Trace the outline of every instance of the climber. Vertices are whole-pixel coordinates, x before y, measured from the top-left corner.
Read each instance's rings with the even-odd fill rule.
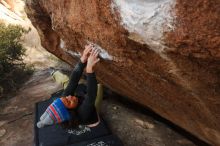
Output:
[[[100,59],[98,58],[99,50],[95,48],[91,45],[87,45],[84,50],[79,62],[75,67],[70,77],[69,83],[68,84],[66,88],[65,88],[61,97],[54,100],[52,104],[50,104],[46,110],[40,118],[40,120],[37,124],[38,129],[39,128],[43,128],[42,127],[58,123],[62,125],[71,125],[76,126],[79,124],[83,124],[88,126],[89,127],[93,127],[99,124],[100,120],[100,119],[95,107],[95,103],[97,92],[97,84],[96,77],[94,71],[94,66],[98,63]],[[74,93],[78,86],[78,83],[85,67],[86,67],[87,79],[87,94],[80,94],[75,96]]]

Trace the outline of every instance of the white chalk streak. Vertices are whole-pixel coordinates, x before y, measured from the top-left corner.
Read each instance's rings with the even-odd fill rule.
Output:
[[[163,51],[163,43],[162,39],[164,30],[167,27],[171,27],[173,26],[169,23],[172,19],[171,15],[170,14],[170,9],[173,4],[174,4],[174,0],[113,0],[112,6],[113,14],[115,9],[118,11],[121,17],[121,25],[123,25],[130,33],[129,39],[130,38],[140,43],[144,43],[149,45],[150,46],[152,50],[159,53]]]
[[[88,42],[87,40],[88,44],[93,44],[95,48],[99,49],[100,51],[99,55],[102,59],[107,60],[111,60],[112,62],[113,58],[107,51],[97,44],[93,43],[89,41]]]

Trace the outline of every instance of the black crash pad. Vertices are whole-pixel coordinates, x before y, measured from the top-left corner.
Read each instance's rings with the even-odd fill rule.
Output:
[[[38,146],[63,146],[90,140],[101,137],[111,134],[110,130],[107,127],[105,123],[101,117],[101,122],[98,126],[91,128],[81,125],[77,128],[73,129],[64,129],[60,126],[58,125],[54,125],[42,128],[37,128],[36,124],[39,120],[40,116],[41,116],[48,106],[53,100],[53,97],[48,100],[37,103],[36,104],[35,121],[34,125],[35,129],[35,145]]]
[[[117,136],[113,135],[110,135],[106,136],[98,138],[91,140],[78,143],[69,145],[67,146],[123,146],[123,144],[119,138]]]

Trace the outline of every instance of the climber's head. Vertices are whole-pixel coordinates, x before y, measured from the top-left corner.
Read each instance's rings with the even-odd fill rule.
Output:
[[[68,95],[70,96],[62,97],[61,99],[66,108],[71,109],[76,108],[78,104],[78,98],[74,96]]]

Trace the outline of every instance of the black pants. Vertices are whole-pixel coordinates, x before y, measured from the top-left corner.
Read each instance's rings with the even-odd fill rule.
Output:
[[[77,115],[80,121],[85,124],[90,124],[95,122],[99,120],[98,119],[95,107],[95,101],[97,94],[97,82],[96,78],[95,73],[87,73],[87,93],[83,100],[78,106],[76,110]],[[78,85],[78,83],[81,77],[86,64],[79,62],[75,67],[72,72],[68,85],[64,91],[62,95],[63,96],[74,95],[75,92]],[[77,98],[82,98],[83,97],[79,97]],[[80,100],[82,99],[78,99]]]

